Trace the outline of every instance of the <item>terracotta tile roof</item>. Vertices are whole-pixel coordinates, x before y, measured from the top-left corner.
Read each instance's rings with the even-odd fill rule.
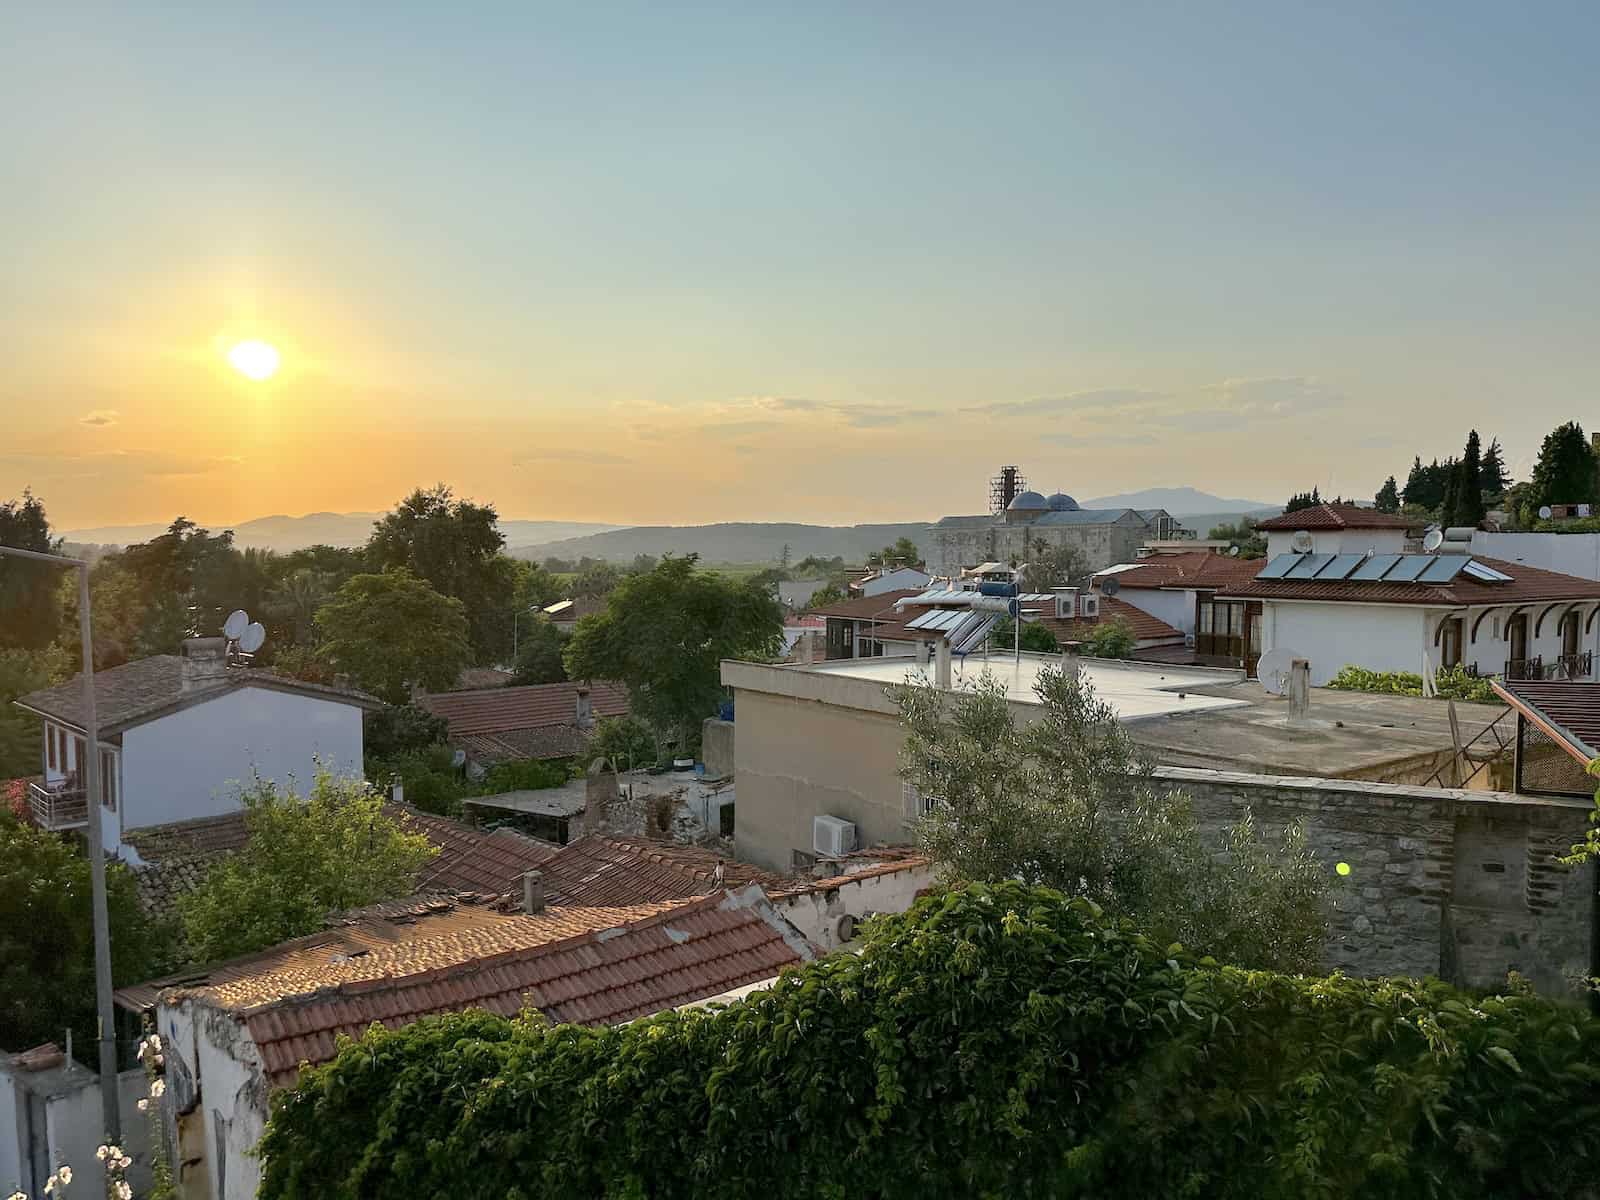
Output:
[[[515,679],[513,673],[492,667],[465,667],[459,673],[452,691],[477,690],[507,686]]]
[[[428,694],[418,697],[417,703],[449,723],[451,737],[476,734],[501,734],[513,731],[574,725],[576,718],[576,699],[580,684],[572,682],[541,685],[504,687],[470,691]],[[627,715],[628,710],[627,692],[622,684],[606,681],[598,681],[589,685],[592,708],[596,718]]]
[[[425,834],[441,852],[423,868],[417,887],[426,891],[440,890],[463,891],[500,895],[519,890],[524,872],[541,867],[560,851],[558,847],[507,828],[485,831],[451,819],[407,808],[402,810],[405,823],[414,830]]]
[[[1137,566],[1108,575],[1103,574],[1098,578],[1115,578],[1121,588],[1169,588],[1204,589],[1232,586],[1249,581],[1267,564],[1267,558],[1245,559],[1205,552],[1185,552],[1168,555],[1156,555],[1140,562]]]
[[[501,762],[528,759],[570,758],[580,755],[590,740],[591,732],[571,724],[541,728],[507,731],[502,733],[453,736],[449,739],[451,744],[466,751],[469,757],[487,767]]]
[[[742,887],[755,882],[771,888],[788,885],[789,879],[731,859],[705,848],[591,834],[566,845],[540,867],[551,903],[597,905],[642,903],[702,896],[716,890],[714,872],[720,858],[724,865],[724,887]]]
[[[1120,617],[1128,623],[1140,643],[1158,644],[1175,640],[1180,646],[1184,640],[1183,632],[1158,618],[1117,597],[1101,595],[1098,617],[1094,620],[1070,620],[1044,616],[1039,622],[1056,636],[1058,642],[1086,639],[1097,624]]]
[[[892,620],[895,616],[895,606],[897,602],[920,595],[926,589],[902,589],[884,592],[876,595],[843,600],[811,609],[812,614],[822,616],[866,620],[877,618]]]
[[[216,968],[204,979],[168,990],[169,999],[192,998],[240,1016],[257,1048],[271,1086],[292,1085],[302,1063],[320,1064],[334,1056],[338,1035],[358,1036],[374,1021],[395,1029],[428,1014],[478,1008],[509,1015],[531,1006],[555,1021],[598,1025],[618,1023],[766,979],[814,954],[801,936],[780,918],[759,888],[679,902],[625,907],[552,909],[538,916],[504,914],[479,906],[444,900],[426,914],[394,922],[367,916],[351,925]],[[118,993],[125,1005],[148,993],[149,986]]]
[[[1524,602],[1600,599],[1600,583],[1515,563],[1474,555],[1473,560],[1511,577],[1508,583],[1483,583],[1463,573],[1446,584],[1367,582],[1344,580],[1255,580],[1219,591],[1218,596],[1260,599],[1337,601],[1351,603],[1408,603],[1453,606],[1510,604]]]
[[[175,856],[199,855],[211,857],[240,849],[248,839],[248,830],[243,809],[230,813],[163,825],[130,830],[123,834],[122,840],[132,846],[143,860],[154,862]]]
[[[1405,529],[1419,527],[1421,523],[1412,518],[1357,506],[1324,503],[1256,522],[1256,529],[1267,531],[1370,529]]]
[[[259,668],[233,668],[204,685],[183,689],[184,659],[177,655],[156,655],[94,673],[96,712],[101,737],[108,737],[182,707],[201,703],[241,687],[260,687],[369,708],[379,707],[380,701],[358,690],[316,684],[280,676]],[[81,673],[66,682],[19,697],[14,703],[77,728],[83,728],[83,683]]]

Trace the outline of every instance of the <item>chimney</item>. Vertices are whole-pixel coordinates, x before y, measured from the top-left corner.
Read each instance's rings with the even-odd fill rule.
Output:
[[[529,870],[523,874],[523,912],[529,916],[542,914],[545,910],[545,895],[542,874],[539,870]]]
[[[1296,658],[1291,664],[1288,692],[1290,703],[1290,722],[1302,721],[1307,717],[1309,708],[1309,660]]]
[[[952,676],[951,649],[948,640],[941,637],[936,644],[935,663],[935,682],[937,687],[947,690],[952,687]]]
[[[1081,643],[1077,641],[1070,641],[1065,643],[1062,651],[1060,667],[1062,673],[1065,678],[1074,679],[1079,677],[1081,670]]]
[[[575,696],[575,723],[578,728],[583,729],[591,728],[594,723],[591,694],[588,686],[578,685]]]
[[[188,691],[214,684],[228,673],[227,640],[221,637],[185,639],[182,645],[182,667],[181,690]]]
[[[1060,619],[1074,619],[1077,615],[1077,600],[1079,588],[1072,586],[1055,586],[1051,589],[1055,596],[1055,616]]]

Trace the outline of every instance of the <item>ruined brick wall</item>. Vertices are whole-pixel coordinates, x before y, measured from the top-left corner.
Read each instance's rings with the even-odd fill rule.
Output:
[[[1434,975],[1467,987],[1500,987],[1511,969],[1529,978],[1542,994],[1576,994],[1576,979],[1595,970],[1591,961],[1596,882],[1595,864],[1566,869],[1553,860],[1582,838],[1591,804],[1490,792],[1431,789],[1358,781],[1305,779],[1168,767],[1157,769],[1158,787],[1188,794],[1202,829],[1216,836],[1248,811],[1262,833],[1279,834],[1291,821],[1304,820],[1315,855],[1329,865],[1349,863],[1349,876],[1333,875],[1333,911],[1325,966],[1355,975]]]

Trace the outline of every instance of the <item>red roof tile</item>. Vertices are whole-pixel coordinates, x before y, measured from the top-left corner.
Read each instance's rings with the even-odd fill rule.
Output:
[[[1152,556],[1129,569],[1098,576],[1101,580],[1114,577],[1121,588],[1175,588],[1204,589],[1232,586],[1249,581],[1266,565],[1267,559],[1244,559],[1206,552],[1185,552],[1176,554]]]
[[[1350,603],[1422,604],[1455,606],[1507,604],[1523,602],[1600,599],[1600,582],[1474,555],[1473,560],[1511,577],[1508,583],[1483,583],[1463,574],[1445,584],[1369,582],[1347,580],[1255,580],[1219,591],[1219,596],[1259,599],[1336,601]]]
[[[699,847],[653,842],[647,840],[590,835],[566,845],[540,867],[545,879],[546,892],[552,903],[593,905],[646,903],[705,895],[716,889],[715,870],[720,859],[724,869],[724,886],[739,887],[755,882],[771,887],[787,885],[787,879]]]
[[[1255,526],[1258,530],[1275,531],[1361,529],[1404,529],[1420,527],[1421,522],[1405,516],[1380,512],[1374,509],[1345,504],[1323,503],[1257,522]]]
[[[448,722],[451,736],[503,733],[516,730],[575,725],[578,682],[564,682],[555,684],[509,687],[423,695],[416,703]],[[598,681],[589,685],[593,712],[596,718],[627,715],[628,709],[626,688],[617,682]]]
[[[1116,597],[1101,595],[1098,617],[1092,620],[1084,619],[1070,620],[1046,616],[1038,622],[1056,636],[1058,642],[1086,639],[1096,624],[1120,618],[1128,623],[1139,642],[1156,644],[1172,641],[1182,644],[1184,639],[1182,631],[1131,604]]]
[[[813,614],[822,616],[866,620],[877,618],[894,620],[896,603],[922,594],[925,589],[903,589],[884,592],[873,596],[843,600],[808,610]]]
[[[420,874],[417,885],[422,889],[504,894],[516,890],[525,871],[541,867],[560,851],[558,847],[505,828],[487,832],[450,819],[405,808],[401,816],[411,829],[424,833],[441,851]]]

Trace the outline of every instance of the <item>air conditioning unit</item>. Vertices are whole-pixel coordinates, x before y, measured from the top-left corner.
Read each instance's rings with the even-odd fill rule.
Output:
[[[828,857],[841,857],[854,851],[857,847],[857,827],[852,823],[830,815],[817,815],[813,821],[813,843],[815,854]]]
[[[1080,614],[1082,618],[1089,620],[1097,620],[1099,615],[1100,597],[1094,594],[1085,593],[1080,596]]]

